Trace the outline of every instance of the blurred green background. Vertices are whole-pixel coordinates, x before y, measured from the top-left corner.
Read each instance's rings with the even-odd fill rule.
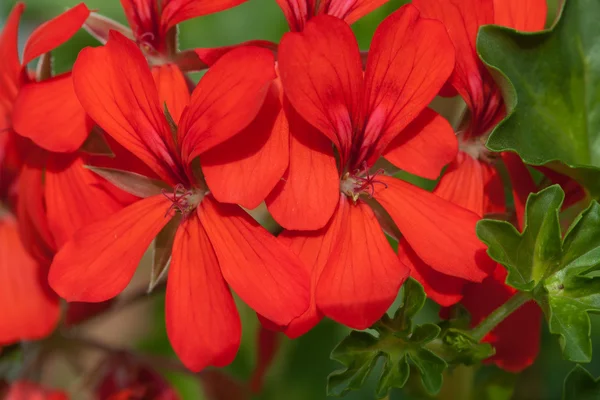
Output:
[[[267,377],[264,392],[256,398],[267,400],[318,400],[326,398],[325,389],[327,375],[340,366],[329,359],[330,350],[349,332],[346,328],[325,320],[310,333],[294,341],[281,337],[282,345],[274,364]],[[438,398],[451,399],[463,399],[469,396],[466,389],[473,378],[479,389],[476,394],[471,393],[473,399],[561,399],[563,378],[573,366],[561,359],[557,338],[549,336],[545,327],[540,354],[534,366],[518,376],[505,373],[492,366],[486,366],[476,371],[466,368],[451,372],[445,377],[446,387]],[[236,8],[183,23],[180,27],[180,48],[222,46],[253,39],[265,39],[277,42],[287,30],[286,21],[274,0],[251,0]],[[226,371],[239,380],[247,380],[253,369],[256,357],[255,341],[258,323],[252,311],[240,303],[244,329],[242,345],[236,360]],[[22,45],[29,32],[42,22],[78,3],[74,0],[25,0],[27,8],[22,21],[20,41]],[[146,339],[134,345],[145,351],[165,355],[172,355],[164,327],[164,298],[156,300],[153,329],[148,334]],[[85,32],[81,31],[71,40],[53,53],[55,73],[70,70],[80,48],[98,43]],[[405,2],[401,0],[393,0],[353,26],[361,48],[366,49],[379,22]],[[205,399],[199,381],[184,374],[170,374],[170,378],[185,399]],[[87,6],[105,15],[125,23],[125,18],[118,0],[87,0]],[[374,389],[372,384],[361,391],[346,396],[347,400],[374,399]],[[403,391],[397,390],[390,395],[390,399],[423,399],[423,395],[409,390]],[[429,303],[422,313],[421,320],[432,321],[437,319],[437,306]],[[14,2],[3,0],[0,4],[0,27]],[[595,356],[595,362],[587,367],[594,376],[600,375],[600,360]],[[553,21],[556,14],[557,0],[551,1],[548,21]],[[600,330],[600,322],[594,318],[594,331]],[[600,338],[596,337],[595,344],[600,346]]]

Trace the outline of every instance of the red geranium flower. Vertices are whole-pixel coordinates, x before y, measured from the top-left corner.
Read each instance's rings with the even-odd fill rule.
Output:
[[[484,145],[491,131],[505,115],[505,106],[499,89],[489,72],[476,53],[476,37],[480,26],[494,23],[526,31],[542,30],[546,22],[547,9],[546,0],[451,0],[447,1],[427,0],[415,0],[413,3],[425,17],[439,20],[444,24],[456,50],[456,66],[443,91],[445,95],[459,94],[465,101],[470,114],[457,133],[459,148],[457,156],[450,164],[434,191],[437,195],[473,211],[483,217],[506,213],[504,186],[496,165],[499,161]],[[466,281],[441,273],[418,259],[405,244],[401,243],[399,252],[402,259],[411,267],[412,275],[423,284],[429,297],[445,307],[461,300],[463,287]],[[527,196],[537,188],[527,169],[520,158],[514,154],[501,153],[502,159],[511,179],[517,221],[521,225]],[[583,191],[570,198],[575,200]]]
[[[454,52],[443,26],[437,21],[422,19],[414,6],[406,5],[386,19],[375,32],[364,76],[359,49],[350,27],[340,19],[319,15],[308,22],[302,33],[286,33],[279,48],[281,78],[286,95],[298,115],[290,119],[290,127],[302,144],[303,153],[290,155],[299,158],[310,172],[304,179],[305,191],[296,191],[293,195],[300,199],[304,196],[313,196],[328,205],[332,198],[334,207],[329,212],[327,226],[315,232],[284,231],[279,239],[294,249],[312,270],[313,297],[311,307],[303,317],[292,322],[286,333],[292,337],[306,332],[324,315],[353,328],[364,329],[380,318],[394,300],[409,271],[389,245],[376,216],[387,212],[393,221],[392,232],[399,230],[422,260],[449,274],[473,281],[482,281],[487,275],[488,265],[478,264],[478,253],[484,253],[484,247],[475,236],[476,215],[415,186],[370,169],[382,154],[400,167],[425,176],[437,176],[442,167],[456,155],[456,140],[448,124],[440,123],[440,117],[426,108],[453,70]],[[300,220],[307,217],[290,202],[289,215]]]
[[[21,3],[17,3],[10,17],[2,38],[3,65],[0,82],[4,106],[4,121],[7,127],[12,127],[20,135],[28,138],[44,149],[57,152],[71,152],[77,150],[87,137],[92,127],[92,123],[79,104],[74,92],[70,72],[65,73],[50,78],[50,57],[49,52],[70,39],[81,27],[89,14],[87,7],[82,3],[72,8],[34,30],[26,42],[22,62],[19,62],[17,50],[17,31],[19,20],[25,6]],[[27,69],[27,64],[41,56],[37,71],[31,74]]]
[[[186,366],[196,371],[208,365],[222,366],[232,362],[240,342],[240,322],[228,285],[256,311],[279,324],[285,325],[306,310],[308,303],[308,278],[300,261],[238,206],[221,204],[215,200],[192,161],[213,147],[236,135],[252,122],[261,106],[273,75],[273,56],[268,50],[248,47],[233,51],[217,62],[200,81],[190,99],[185,95],[174,102],[182,109],[168,109],[171,121],[165,116],[154,81],[143,54],[134,43],[114,31],[106,46],[82,50],[74,68],[75,89],[85,110],[107,133],[142,160],[160,179],[160,183],[141,176],[145,186],[133,190],[144,198],[102,221],[84,227],[56,255],[50,271],[49,280],[52,287],[68,301],[102,301],[115,296],[126,287],[148,245],[173,218],[182,218],[174,238],[166,295],[166,326],[172,345]],[[174,93],[188,93],[182,88],[173,87]]]

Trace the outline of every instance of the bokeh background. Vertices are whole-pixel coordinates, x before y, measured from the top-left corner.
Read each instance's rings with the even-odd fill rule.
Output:
[[[445,378],[445,386],[438,398],[449,399],[561,399],[563,379],[573,365],[562,360],[557,337],[550,337],[544,325],[540,355],[534,365],[518,376],[503,372],[490,365],[475,370],[467,367],[448,372]],[[347,329],[330,321],[324,321],[311,332],[293,342],[281,336],[281,348],[272,367],[267,376],[264,391],[255,398],[267,400],[318,400],[327,398],[325,394],[326,378],[329,373],[341,366],[328,358],[329,354],[336,344],[348,333]],[[229,45],[252,39],[265,39],[277,42],[287,30],[286,20],[274,0],[250,0],[236,8],[180,24],[180,45],[181,49]],[[125,345],[153,354],[173,356],[164,327],[164,297],[157,295],[148,299],[145,303],[96,321],[87,328],[91,335],[114,344]],[[235,362],[225,370],[238,381],[247,381],[255,365],[258,324],[254,313],[239,301],[243,325],[243,342]],[[76,4],[77,0],[25,0],[27,7],[21,25],[20,40],[22,45],[29,32],[41,23]],[[377,25],[388,15],[407,1],[393,0],[353,25],[361,49],[366,50]],[[99,45],[86,32],[80,31],[74,38],[54,52],[54,71],[58,73],[69,70],[82,47]],[[183,399],[207,399],[200,380],[187,374],[169,373],[167,377],[181,394]],[[119,0],[86,0],[87,7],[126,24]],[[46,373],[55,385],[74,388],[72,371],[59,366]],[[361,391],[348,394],[345,398],[351,400],[374,399],[374,382],[371,376],[370,384]],[[394,390],[389,399],[417,399],[426,397],[421,392]],[[147,258],[131,286],[144,287],[149,276]],[[422,321],[436,321],[438,308],[429,303],[419,316]],[[0,26],[2,26],[15,1],[0,0]],[[600,374],[600,357],[596,357],[588,368],[595,377]],[[558,0],[550,0],[549,25],[555,18]],[[600,332],[600,321],[593,317],[594,332]],[[594,344],[600,347],[600,338],[596,334]],[[431,182],[419,182],[426,187],[431,187]],[[475,391],[469,389],[474,383],[476,387]]]

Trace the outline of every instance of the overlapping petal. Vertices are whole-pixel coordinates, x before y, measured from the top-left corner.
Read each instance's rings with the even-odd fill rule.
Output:
[[[376,161],[392,140],[418,116],[439,92],[453,70],[455,59],[453,46],[441,22],[421,18],[418,9],[411,5],[407,5],[399,9],[380,24],[375,33],[369,53],[365,74],[365,88],[364,111],[367,119],[361,142],[360,153],[354,157],[359,161],[366,160],[369,165]]]
[[[158,92],[144,56],[136,45],[120,33],[112,32],[109,41],[105,46],[94,48],[86,48],[81,51],[73,69],[73,80],[75,91],[85,111],[110,135],[124,147],[137,156],[165,181],[174,185],[185,181],[183,172],[179,171],[177,158],[174,154],[175,145],[171,132],[159,102]]]
[[[289,131],[288,122],[281,106],[278,88],[273,84],[260,111],[253,122],[240,133],[204,153],[200,160],[205,179],[214,197],[221,202],[239,204],[248,209],[254,209],[265,199],[281,179],[289,163]]]
[[[267,206],[274,219],[286,229],[297,230],[307,230],[320,229],[328,223],[337,205],[339,197],[339,176],[333,151],[330,141],[298,115],[296,111],[286,105],[286,114],[289,121],[290,134],[289,143],[289,165],[286,173],[272,192],[266,199]]]
[[[168,275],[166,298],[166,324],[168,336],[175,351],[184,364],[193,371],[199,371],[209,365],[221,367],[227,365],[233,361],[239,347],[241,335],[241,322],[232,296],[221,274],[218,261],[210,241],[196,213],[183,220],[177,231],[173,246],[172,258]]]
[[[178,123],[185,108],[189,105],[190,97],[190,90],[186,78],[181,71],[175,64],[171,63],[153,67],[151,71],[158,91],[160,104],[167,109],[174,122]]]
[[[165,215],[172,202],[164,196],[160,195],[140,200],[103,220],[88,225],[75,233],[72,239],[63,246],[54,258],[48,278],[51,286],[59,295],[69,301],[78,301],[97,302],[109,299],[120,293],[130,281],[144,253],[154,238],[171,218]]]
[[[14,130],[22,136],[29,138],[42,148],[55,152],[74,152],[82,145],[92,128],[93,123],[87,116],[74,91],[72,78],[70,72],[39,82],[33,82],[26,85],[21,88],[15,103],[12,117]]]
[[[229,52],[219,59],[202,78],[193,93],[187,111],[182,115],[178,130],[178,138],[181,148],[183,161],[189,164],[197,156],[239,133],[252,122],[260,110],[272,81],[275,77],[274,60],[273,54],[265,49],[254,47],[241,47]]]
[[[0,220],[0,301],[3,305],[0,310],[0,343],[4,344],[26,340],[33,340],[42,338],[51,333],[58,321],[60,313],[58,299],[48,286],[45,277],[47,270],[47,265],[40,264],[30,256],[21,243],[16,222],[12,217],[3,216]]]
[[[457,156],[458,148],[458,143],[453,129],[446,119],[429,108],[425,108],[411,123],[390,142],[383,154],[386,159],[399,168],[413,174],[430,179],[438,179],[443,167],[449,163]]]
[[[236,6],[243,3],[248,0],[165,0],[162,2],[163,8],[161,14],[161,23],[162,27],[165,32],[172,27],[181,22],[197,17],[225,10]]]
[[[479,218],[477,214],[456,205],[420,188],[395,178],[381,175],[380,181],[386,184],[387,188],[378,186],[374,197],[384,208],[389,214],[398,228],[417,255],[427,264],[437,271],[452,276],[480,283],[488,274],[494,265],[485,253],[486,247],[478,239],[475,233],[475,226]]]
[[[347,197],[342,196],[336,218],[341,218],[338,237],[325,266],[318,280],[316,291],[316,302],[319,309],[329,318],[355,329],[366,329],[379,319],[391,305],[395,299],[402,284],[409,275],[409,268],[402,263],[390,246],[371,208],[366,204],[360,201],[353,205]]]
[[[237,206],[217,203],[210,195],[205,197],[198,209],[200,219],[212,244],[220,265],[223,276],[232,289],[256,312],[278,325],[286,325],[308,309],[310,293],[309,285],[310,279],[302,263],[293,253]]]
[[[349,24],[351,24],[372,11],[388,2],[390,0],[324,0],[319,3],[319,8],[318,13],[330,15],[342,19]]]
[[[322,15],[310,20],[302,33],[285,33],[280,45],[278,57],[283,88],[292,105],[306,120],[329,138],[339,148],[342,166],[349,160],[354,130],[360,123],[360,104],[362,88],[362,65],[357,42],[350,28],[345,22],[333,17]]]

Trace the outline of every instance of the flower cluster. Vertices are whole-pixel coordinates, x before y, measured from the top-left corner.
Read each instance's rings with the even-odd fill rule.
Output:
[[[240,345],[241,323],[232,292],[256,312],[263,326],[294,338],[304,334],[325,317],[355,329],[368,329],[389,309],[409,275],[422,284],[429,298],[446,308],[462,302],[476,324],[515,292],[503,283],[507,272],[486,255],[486,246],[475,236],[475,224],[484,216],[511,221],[521,228],[526,197],[540,188],[515,153],[492,153],[484,146],[488,135],[506,114],[502,93],[474,49],[479,26],[494,23],[529,32],[545,28],[546,0],[417,0],[396,10],[378,26],[369,49],[361,52],[350,25],[387,0],[277,0],[291,30],[277,43],[256,40],[222,48],[178,50],[177,23],[233,7],[245,0],[121,0],[129,26],[123,26],[79,4],[32,31],[19,58],[16,38],[24,4],[15,5],[0,36],[0,300],[0,345],[50,336],[59,324],[74,323],[102,310],[127,287],[147,249],[156,241],[153,286],[166,268],[166,329],[173,348],[185,367],[194,371],[231,364]],[[509,371],[519,371],[534,362],[542,313],[535,303],[527,303],[485,338],[497,348],[491,360]],[[83,28],[98,40],[99,46],[81,49],[71,72],[52,75],[51,52]],[[437,97],[461,96],[467,107],[456,129],[429,105]],[[560,174],[541,168],[549,180],[569,187],[569,202],[580,200],[582,189]],[[399,170],[437,182],[432,193],[395,176]],[[516,342],[512,323],[529,332],[530,340]],[[259,224],[269,214],[279,227],[269,231]],[[197,84],[188,73],[207,70]],[[61,298],[68,302],[65,319],[61,319]],[[513,193],[504,193],[507,176]],[[28,68],[37,59],[37,69]]]

